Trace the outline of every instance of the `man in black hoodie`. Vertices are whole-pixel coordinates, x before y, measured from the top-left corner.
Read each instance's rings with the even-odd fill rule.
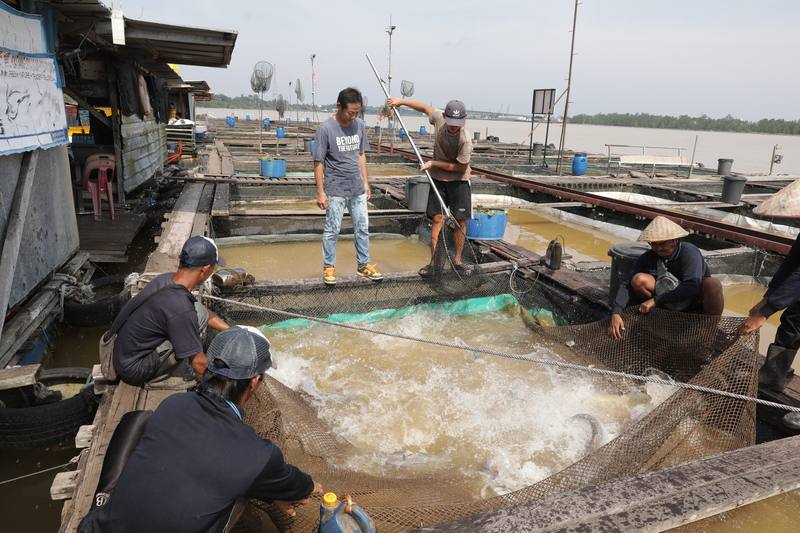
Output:
[[[243,423],[243,406],[264,379],[264,372],[272,365],[269,342],[257,329],[249,327],[234,327],[217,334],[208,350],[208,372],[197,392],[177,393],[165,399],[149,419],[141,439],[129,458],[107,503],[86,516],[78,529],[79,533],[102,532],[201,533],[218,531],[227,520],[236,501],[243,498],[254,498],[273,503],[290,516],[294,515],[294,505],[307,503],[310,496],[321,492],[322,488],[308,475],[284,461],[282,452],[275,444],[258,436],[251,427]]]

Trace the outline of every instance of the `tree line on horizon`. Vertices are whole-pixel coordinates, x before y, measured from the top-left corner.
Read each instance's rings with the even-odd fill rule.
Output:
[[[729,115],[722,118],[711,118],[704,114],[698,117],[683,115],[677,117],[666,115],[656,115],[645,113],[599,113],[597,114],[579,114],[569,118],[571,123],[649,128],[758,133],[800,135],[800,120],[764,119],[755,122],[743,120]],[[259,103],[257,95],[243,95],[232,97],[222,94],[214,94],[210,100],[204,103],[207,107],[235,109],[259,109]],[[311,103],[292,103],[290,108],[308,111],[312,110]],[[276,109],[277,98],[262,101],[263,109]],[[367,106],[367,112],[377,112],[381,107]],[[320,104],[317,109],[329,108],[333,106]]]
[[[800,135],[800,120],[792,121],[780,119],[764,119],[754,122],[744,120],[728,115],[722,118],[712,118],[705,115],[694,117],[683,115],[677,117],[665,115],[655,115],[644,113],[599,113],[593,115],[579,114],[570,118],[570,123],[579,124],[605,125],[650,128],[699,130],[706,131],[717,131]]]

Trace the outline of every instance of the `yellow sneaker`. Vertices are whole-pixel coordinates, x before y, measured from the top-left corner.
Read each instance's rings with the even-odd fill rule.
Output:
[[[374,263],[358,267],[357,274],[373,281],[380,281],[383,279],[383,275],[378,271]]]
[[[336,285],[335,267],[329,266],[324,268],[323,273],[323,282],[327,285]]]

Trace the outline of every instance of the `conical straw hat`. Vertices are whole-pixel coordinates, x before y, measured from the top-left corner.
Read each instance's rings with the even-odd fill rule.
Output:
[[[754,209],[753,213],[757,215],[778,218],[800,218],[800,180],[796,180],[789,185],[771,196]]]
[[[656,216],[651,222],[642,232],[638,239],[639,241],[652,242],[657,242],[678,239],[690,234],[681,227],[664,216]]]

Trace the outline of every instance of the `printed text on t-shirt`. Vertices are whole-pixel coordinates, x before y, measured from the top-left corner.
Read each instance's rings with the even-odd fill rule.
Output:
[[[347,136],[342,136],[336,137],[336,143],[339,151],[342,152],[351,151],[355,151],[360,149],[360,136],[357,134],[353,135]]]

